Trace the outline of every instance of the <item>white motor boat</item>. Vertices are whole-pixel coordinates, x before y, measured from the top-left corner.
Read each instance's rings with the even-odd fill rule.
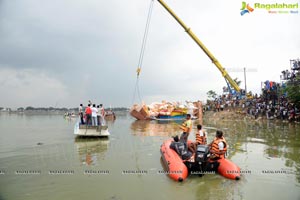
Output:
[[[79,122],[77,122],[74,127],[74,134],[78,136],[96,137],[108,137],[110,134],[108,130],[108,126],[98,125],[100,126],[95,126],[83,124],[79,124]]]

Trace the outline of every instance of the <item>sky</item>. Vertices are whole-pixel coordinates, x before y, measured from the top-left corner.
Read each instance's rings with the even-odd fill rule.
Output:
[[[87,104],[89,100],[97,104],[103,103],[107,107],[129,107],[134,103],[141,103],[134,92],[137,77],[136,72],[149,8],[151,0],[42,0],[0,0],[0,107],[10,107],[14,108],[31,106],[40,107],[77,107],[80,103]],[[261,81],[270,80],[279,82],[281,71],[290,68],[290,59],[300,58],[300,14],[271,14],[266,10],[260,8],[241,16],[242,1],[238,0],[227,1],[221,0],[200,1],[196,0],[164,0],[171,8],[199,38],[228,71],[231,77],[242,81],[241,85],[244,89],[244,74],[240,70],[247,67],[247,90],[260,94]],[[140,98],[146,103],[165,100],[169,101],[206,100],[208,91],[213,90],[220,94],[226,84],[221,74],[211,61],[164,8],[155,0],[139,82]],[[277,1],[273,0],[256,1],[247,1],[252,8],[255,3],[298,3],[300,13],[300,1],[294,0]]]

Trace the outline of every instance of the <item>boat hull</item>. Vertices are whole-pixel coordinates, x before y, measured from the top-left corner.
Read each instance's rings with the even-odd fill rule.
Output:
[[[181,181],[185,180],[188,176],[189,172],[189,169],[181,158],[174,150],[170,148],[170,145],[173,140],[174,139],[169,139],[165,141],[164,141],[160,149],[162,157],[163,162],[167,170],[166,174],[168,174],[170,178],[176,181]],[[218,173],[226,178],[234,180],[239,180],[240,178],[240,168],[235,164],[229,160],[224,158],[216,161],[216,162],[220,163],[219,164],[217,171]],[[188,143],[189,143],[193,142],[189,140]]]
[[[157,117],[153,119],[158,120],[182,120],[186,119],[186,115],[173,115],[175,116],[167,115],[160,115]]]
[[[174,139],[168,139],[170,140],[166,140],[161,146],[161,149],[160,149],[162,157],[163,162],[167,170],[166,173],[172,179],[180,182],[186,179],[188,175],[188,169],[180,157],[174,150],[170,148],[170,145],[173,140]]]
[[[78,136],[89,137],[108,137],[110,134],[107,126],[97,126],[83,125],[79,125],[79,123],[78,121],[75,125],[74,130],[74,134]]]
[[[219,164],[218,171],[219,174],[227,178],[235,180],[239,180],[240,178],[240,168],[235,164],[229,160],[224,158],[218,160]]]
[[[175,116],[165,115],[160,115],[156,117],[151,117],[152,120],[161,121],[182,121],[186,119],[186,115],[179,115]],[[193,120],[197,119],[197,118],[193,116],[191,119]]]
[[[105,120],[110,121],[116,120],[116,116],[114,112],[110,110],[108,111],[106,111],[104,118]]]
[[[187,112],[187,109],[178,110],[177,108],[177,110],[173,110],[170,115],[173,116],[186,116]]]
[[[116,116],[112,114],[113,115],[105,115],[104,119],[108,121],[112,121],[116,120]]]
[[[147,111],[147,108],[144,106],[138,106],[136,105],[132,107],[130,111],[130,115],[138,120],[148,120],[150,119],[149,115]]]

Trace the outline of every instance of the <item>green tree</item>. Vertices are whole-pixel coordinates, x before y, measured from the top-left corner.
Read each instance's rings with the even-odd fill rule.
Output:
[[[239,78],[235,78],[234,80],[239,87],[241,83],[241,81],[237,79]]]
[[[208,98],[211,99],[215,99],[217,96],[216,92],[211,90],[210,89],[207,93]]]
[[[31,110],[35,110],[35,108],[31,106],[28,106],[28,108],[27,106],[25,110],[28,110],[26,111]]]
[[[23,107],[19,107],[18,109],[17,107],[17,111],[24,111],[24,108]]]
[[[233,79],[233,81],[240,87],[241,82],[242,81],[238,80],[238,78]],[[227,91],[229,91],[229,89],[227,85],[222,88],[226,88]],[[232,89],[233,89],[231,85],[229,84]],[[224,92],[224,89],[223,90]]]
[[[287,97],[292,103],[296,104],[297,107],[300,107],[300,76],[299,76],[297,77],[296,78],[296,79],[287,82],[286,87],[284,91],[287,93]]]

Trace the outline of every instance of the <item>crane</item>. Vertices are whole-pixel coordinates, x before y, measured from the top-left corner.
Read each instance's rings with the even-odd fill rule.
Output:
[[[230,76],[226,70],[222,66],[220,63],[206,47],[200,40],[192,31],[191,29],[187,27],[184,23],[170,8],[163,0],[158,0],[159,3],[172,15],[175,19],[184,29],[187,33],[198,45],[211,60],[212,62],[218,69],[221,73],[223,77],[224,77],[229,89],[230,89],[229,84],[232,86],[235,91],[239,93],[241,92],[241,88],[238,85]]]

